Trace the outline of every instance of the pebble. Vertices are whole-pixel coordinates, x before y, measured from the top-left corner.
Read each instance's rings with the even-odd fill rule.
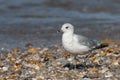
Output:
[[[113,76],[112,72],[108,71],[107,73],[106,71],[105,77],[112,77]]]
[[[70,62],[74,59],[74,58],[75,57],[71,57],[66,60]]]
[[[8,71],[8,67],[3,67],[3,69],[2,67],[3,71]]]

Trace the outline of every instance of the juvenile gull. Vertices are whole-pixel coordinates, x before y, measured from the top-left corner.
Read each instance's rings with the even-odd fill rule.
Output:
[[[89,51],[98,47],[99,45],[100,47],[100,45],[97,41],[89,39],[88,38],[81,35],[78,35],[74,33],[74,26],[73,25],[69,23],[65,23],[65,25],[64,23],[60,31],[63,32],[62,39],[62,44],[65,49],[66,50],[71,53],[76,54],[85,54],[85,52]]]

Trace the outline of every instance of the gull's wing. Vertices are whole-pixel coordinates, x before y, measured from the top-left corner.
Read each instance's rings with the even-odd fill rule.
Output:
[[[76,35],[75,33],[74,38],[74,39],[80,43],[80,44],[88,46],[91,48],[98,46],[99,44],[97,41],[89,39],[88,38],[81,35]]]

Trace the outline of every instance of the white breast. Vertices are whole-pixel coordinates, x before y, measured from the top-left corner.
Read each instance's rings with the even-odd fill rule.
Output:
[[[71,53],[78,54],[82,54],[84,52],[88,51],[90,49],[86,46],[80,44],[80,42],[79,44],[77,40],[75,40],[71,34],[63,34],[62,38],[62,42],[63,46],[65,49],[66,50]]]

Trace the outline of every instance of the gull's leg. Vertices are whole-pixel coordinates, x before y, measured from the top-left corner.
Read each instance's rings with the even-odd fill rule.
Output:
[[[86,62],[83,62],[87,65],[86,63],[90,60],[88,60],[92,55],[93,57],[96,53],[95,54],[95,50],[89,50],[87,53],[87,54],[84,60]]]
[[[87,55],[82,55],[76,54],[78,55],[75,55],[74,59],[75,59],[77,63],[85,64],[84,63],[86,62],[85,57]]]
[[[80,69],[84,69],[85,71],[86,67],[86,64],[83,64],[86,62],[84,61],[85,55],[75,55],[74,60],[75,58],[76,62],[74,66],[75,66],[75,70]]]
[[[75,60],[78,61],[80,60],[77,58],[77,54],[75,54],[74,57]]]

